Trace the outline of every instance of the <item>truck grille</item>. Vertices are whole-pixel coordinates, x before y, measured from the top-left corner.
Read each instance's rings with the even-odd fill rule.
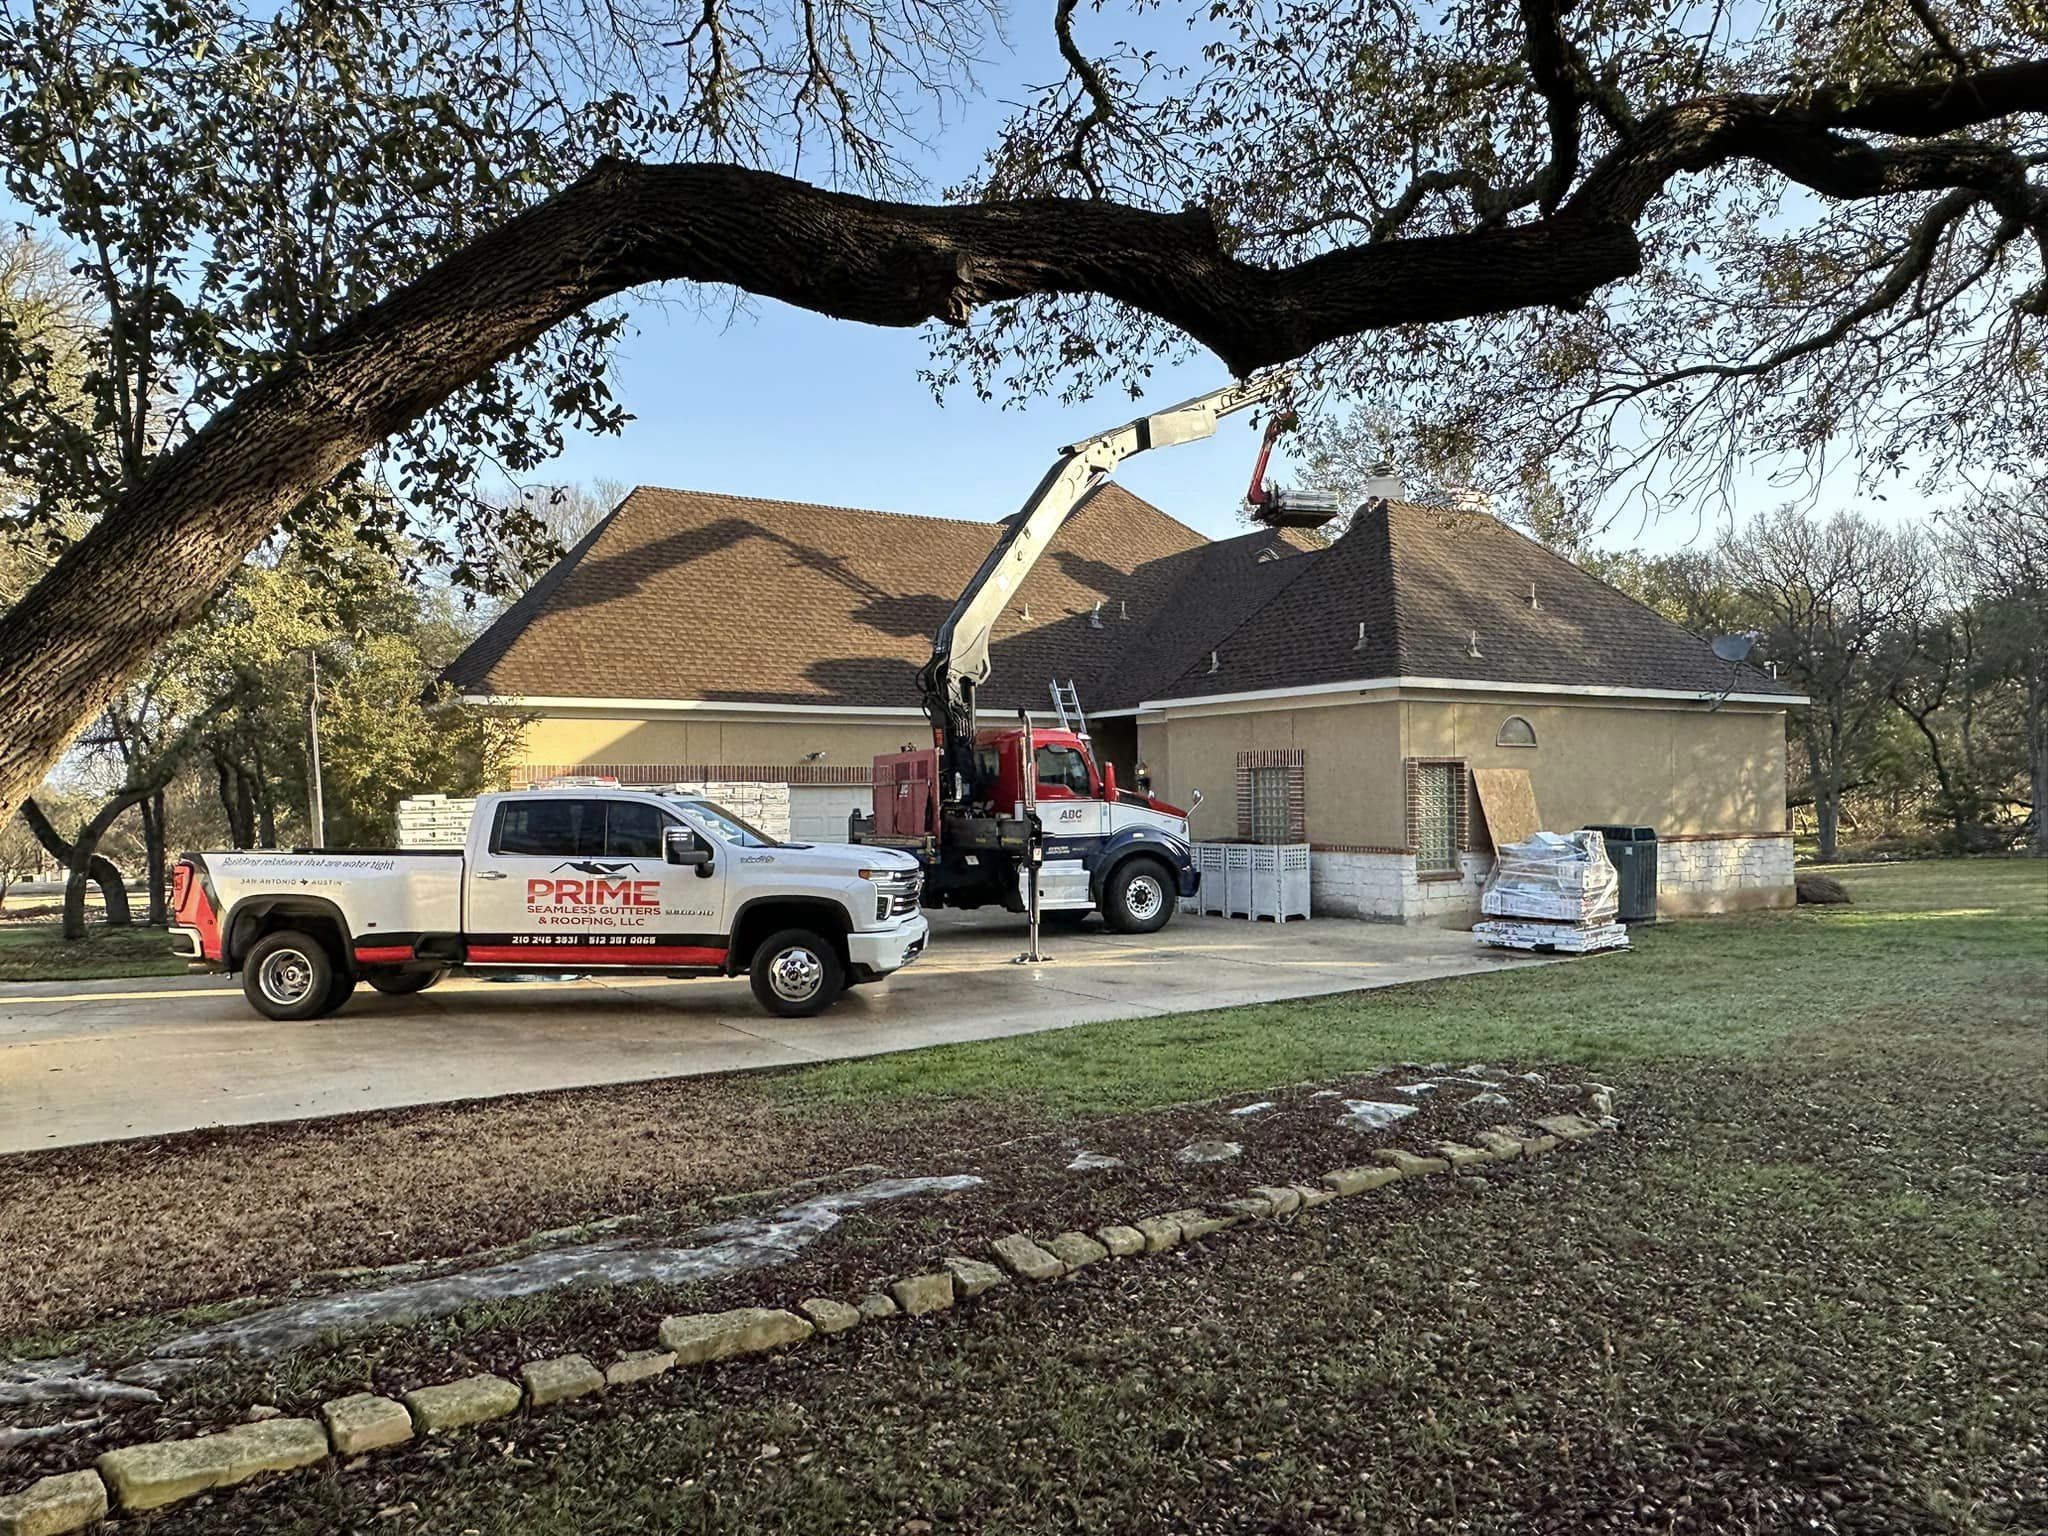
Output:
[[[922,882],[922,872],[913,872],[908,874],[884,877],[876,880],[878,890],[876,916],[878,921],[887,921],[917,912]]]

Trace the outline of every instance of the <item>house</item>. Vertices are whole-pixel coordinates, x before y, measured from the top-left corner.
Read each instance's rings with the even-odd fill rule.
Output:
[[[1193,810],[1195,837],[1309,842],[1317,912],[1409,920],[1469,918],[1492,856],[1471,773],[1486,767],[1525,768],[1547,827],[1635,823],[1658,830],[1663,910],[1690,913],[1792,903],[1793,859],[1785,818],[1785,709],[1800,697],[1761,671],[1721,661],[1708,645],[1491,517],[1472,510],[1376,501],[1333,542],[1263,529],[1212,542],[1113,483],[1092,495],[1001,617],[983,715],[1049,714],[1051,680],[1076,682],[1097,748],[1127,786],[1146,775],[1159,795]],[[929,737],[914,679],[934,632],[995,541],[995,525],[644,487],[637,490],[449,666],[445,677],[463,697],[528,718],[521,782],[572,772],[650,783],[711,779],[788,782],[798,836],[842,837],[848,812],[868,807],[871,757]]]

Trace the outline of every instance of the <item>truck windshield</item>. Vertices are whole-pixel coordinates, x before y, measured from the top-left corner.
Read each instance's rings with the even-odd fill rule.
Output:
[[[690,812],[706,824],[722,840],[733,846],[766,848],[783,846],[780,842],[713,802],[701,800],[682,801]]]

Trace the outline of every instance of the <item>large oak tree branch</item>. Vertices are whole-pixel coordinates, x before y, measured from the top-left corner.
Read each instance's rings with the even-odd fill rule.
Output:
[[[1158,214],[1101,200],[1039,199],[939,207],[862,199],[736,166],[603,163],[571,187],[472,243],[281,365],[160,462],[0,622],[0,815],[9,811],[151,651],[196,613],[289,510],[376,445],[581,309],[637,284],[670,279],[729,285],[838,318],[892,326],[965,322],[980,305],[1040,295],[1097,293],[1152,314],[1205,344],[1239,375],[1361,331],[1572,303],[1640,268],[1635,222],[1674,176],[1739,158],[1762,161],[1831,197],[1869,197],[1927,188],[1976,187],[2008,217],[2042,225],[2009,152],[1942,137],[2014,113],[2048,111],[2048,62],[2015,64],[1921,83],[1684,101],[1629,120],[1619,142],[1548,218],[1451,234],[1377,240],[1276,269],[1236,259],[1204,213]],[[1564,100],[1574,89],[1545,41],[1543,71]],[[1846,135],[1869,131],[1922,142],[1873,147]],[[1560,113],[1558,164],[1576,154]]]

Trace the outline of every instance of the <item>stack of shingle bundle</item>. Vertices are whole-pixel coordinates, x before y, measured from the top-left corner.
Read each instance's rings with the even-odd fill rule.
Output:
[[[1581,953],[1628,946],[1627,930],[1617,921],[1618,881],[1600,833],[1583,831],[1567,834],[1539,832],[1526,841],[1500,849],[1481,900],[1485,919],[1472,930],[1479,942],[1497,947]]]

